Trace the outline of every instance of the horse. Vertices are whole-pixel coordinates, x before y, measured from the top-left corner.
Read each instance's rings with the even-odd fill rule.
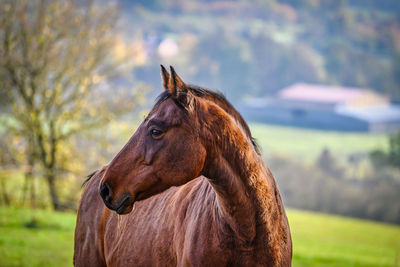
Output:
[[[88,177],[79,206],[75,233],[74,266],[204,266],[291,266],[292,244],[289,226],[280,194],[272,174],[264,164],[246,122],[224,96],[205,88],[185,84],[171,66],[170,75],[162,65],[161,74],[164,88],[151,111],[128,142],[109,164]]]

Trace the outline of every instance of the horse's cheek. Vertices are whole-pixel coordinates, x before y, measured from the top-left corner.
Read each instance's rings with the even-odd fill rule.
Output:
[[[185,176],[185,182],[187,182],[199,176],[204,166],[204,164],[206,156],[206,152],[204,148],[195,143],[191,143],[193,144],[187,144],[186,149],[188,153],[187,154],[184,161],[182,163],[182,170],[184,170]]]
[[[193,154],[195,159],[194,166],[194,172],[195,172],[194,176],[198,177],[203,170],[206,158],[207,152],[206,154],[206,149],[202,146],[194,146],[192,154]]]
[[[145,148],[143,151],[144,155],[144,159],[146,163],[146,164],[151,165],[154,163],[154,160],[157,153],[161,148],[162,146],[162,142],[158,142],[150,144],[145,144]]]
[[[145,150],[144,153],[144,159],[146,163],[146,164],[150,165],[152,163],[155,152],[153,148],[152,150],[151,146],[150,148]]]

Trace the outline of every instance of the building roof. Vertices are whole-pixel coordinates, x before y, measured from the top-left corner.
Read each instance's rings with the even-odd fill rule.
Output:
[[[385,97],[366,89],[347,87],[331,86],[297,83],[281,90],[278,94],[278,98],[286,100],[322,103],[329,104],[353,104],[357,105],[370,104],[388,104],[389,100]]]
[[[400,130],[400,105],[392,105],[387,97],[366,89],[305,84],[295,84],[291,86],[283,89],[274,97],[254,98],[246,99],[241,108],[245,115],[251,117],[255,120],[260,120],[266,122],[297,126],[349,131],[391,132]]]
[[[353,107],[341,106],[336,109],[337,113],[345,116],[349,116],[355,118],[371,123],[395,122],[400,122],[400,105],[389,105],[387,106],[381,106],[359,107]]]

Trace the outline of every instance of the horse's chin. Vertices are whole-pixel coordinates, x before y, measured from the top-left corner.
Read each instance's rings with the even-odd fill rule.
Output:
[[[149,190],[145,192],[144,191],[140,191],[135,194],[131,195],[127,193],[126,192],[125,199],[124,199],[120,201],[121,205],[117,208],[116,209],[114,205],[112,208],[114,210],[120,215],[124,215],[129,213],[133,211],[135,206],[135,202],[141,201],[151,197],[154,195],[164,191],[165,189],[166,188],[159,189],[155,188],[157,189],[152,191],[155,191],[153,192]]]
[[[139,192],[135,194],[134,193],[133,198],[131,195],[123,201],[122,202],[120,206],[118,208],[114,209],[119,215],[124,215],[129,213],[133,211],[135,207],[135,202],[140,201],[144,199],[148,198],[148,196],[142,192]]]
[[[113,210],[117,213],[121,215],[129,213],[133,210],[134,205],[135,201],[135,198],[133,197],[128,193],[124,193],[116,202],[116,203],[113,204],[105,202],[106,206]]]
[[[126,206],[122,207],[121,207],[116,210],[115,211],[120,215],[124,215],[129,213],[133,211],[135,207],[135,203],[133,203]]]

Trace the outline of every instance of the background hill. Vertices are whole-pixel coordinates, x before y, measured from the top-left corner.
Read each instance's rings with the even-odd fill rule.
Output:
[[[314,0],[216,1],[195,0],[183,1],[137,1],[119,0],[123,12],[125,37],[142,43],[144,51],[142,63],[135,71],[136,75],[158,87],[158,81],[152,79],[158,71],[158,62],[175,66],[187,80],[221,90],[236,101],[247,95],[271,95],[280,89],[296,82],[318,83],[366,88],[370,88],[390,96],[393,102],[400,102],[400,3],[395,0],[370,0],[366,1],[354,0]],[[176,47],[176,52],[169,55],[160,53],[160,45],[166,40],[171,40]]]

